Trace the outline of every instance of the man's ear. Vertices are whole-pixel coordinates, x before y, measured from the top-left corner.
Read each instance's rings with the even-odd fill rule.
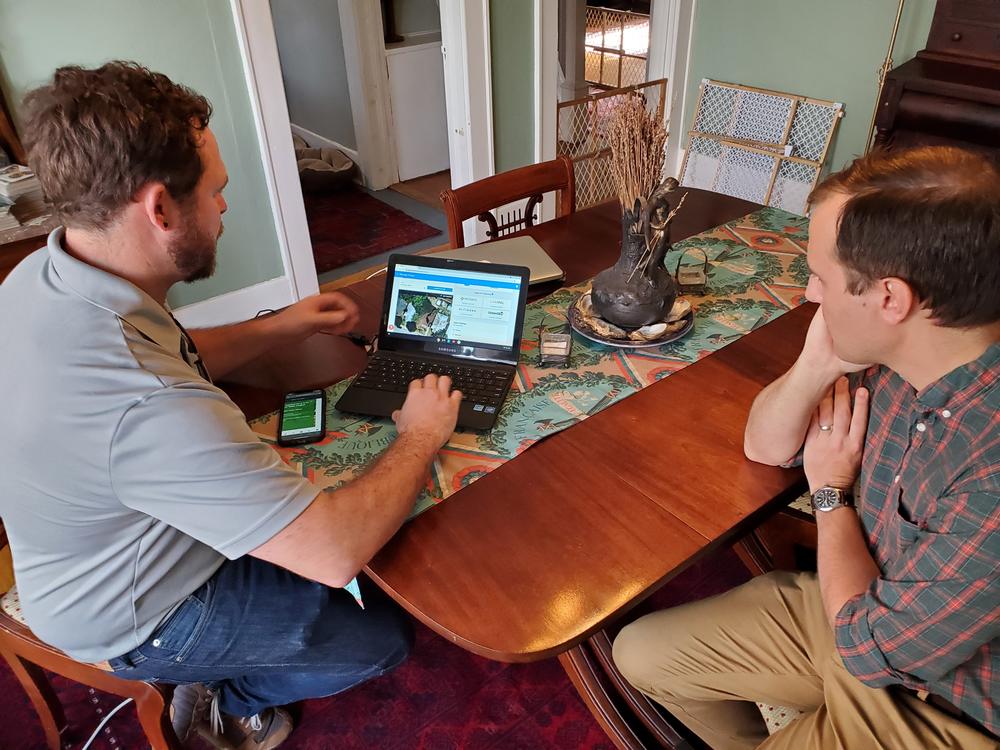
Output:
[[[877,281],[880,311],[885,321],[894,325],[904,322],[909,316],[920,308],[920,302],[911,285],[902,279],[895,277],[887,277]]]
[[[136,195],[135,200],[139,205],[143,215],[151,226],[162,231],[168,231],[171,227],[176,225],[178,220],[176,203],[170,195],[163,183],[155,182],[149,182],[141,188]]]

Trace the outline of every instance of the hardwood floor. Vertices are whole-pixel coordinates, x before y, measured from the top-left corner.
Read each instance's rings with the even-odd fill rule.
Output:
[[[439,196],[442,190],[451,187],[450,169],[445,171],[413,179],[390,186],[390,189],[438,210],[443,210]]]

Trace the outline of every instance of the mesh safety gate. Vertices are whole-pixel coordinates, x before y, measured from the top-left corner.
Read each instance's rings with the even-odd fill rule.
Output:
[[[681,185],[703,188],[801,214],[805,213],[807,199],[821,172],[838,122],[843,115],[843,104],[705,79],[702,83],[681,175]]]

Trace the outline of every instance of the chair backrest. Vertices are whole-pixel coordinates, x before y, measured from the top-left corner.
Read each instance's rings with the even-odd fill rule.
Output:
[[[0,595],[5,593],[14,585],[13,566],[11,552],[7,536],[3,524],[2,519],[0,519]]]
[[[575,190],[572,160],[562,154],[554,160],[519,168],[483,179],[456,189],[446,189],[440,196],[447,216],[450,248],[461,248],[465,246],[462,221],[474,217],[488,224],[487,236],[492,240],[535,224],[534,210],[546,192],[558,191],[557,217],[575,212]],[[499,219],[491,211],[524,198],[529,200],[523,210],[512,210]]]

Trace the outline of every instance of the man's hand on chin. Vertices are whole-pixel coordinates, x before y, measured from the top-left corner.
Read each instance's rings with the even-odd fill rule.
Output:
[[[307,297],[281,311],[279,316],[289,336],[296,338],[305,338],[319,332],[335,335],[346,334],[353,330],[359,321],[359,310],[354,300],[339,292],[327,292]]]
[[[849,362],[840,358],[835,351],[833,341],[826,323],[822,306],[816,312],[810,324],[799,360],[811,369],[828,374],[832,383],[835,376],[867,370],[872,364],[861,364]]]

